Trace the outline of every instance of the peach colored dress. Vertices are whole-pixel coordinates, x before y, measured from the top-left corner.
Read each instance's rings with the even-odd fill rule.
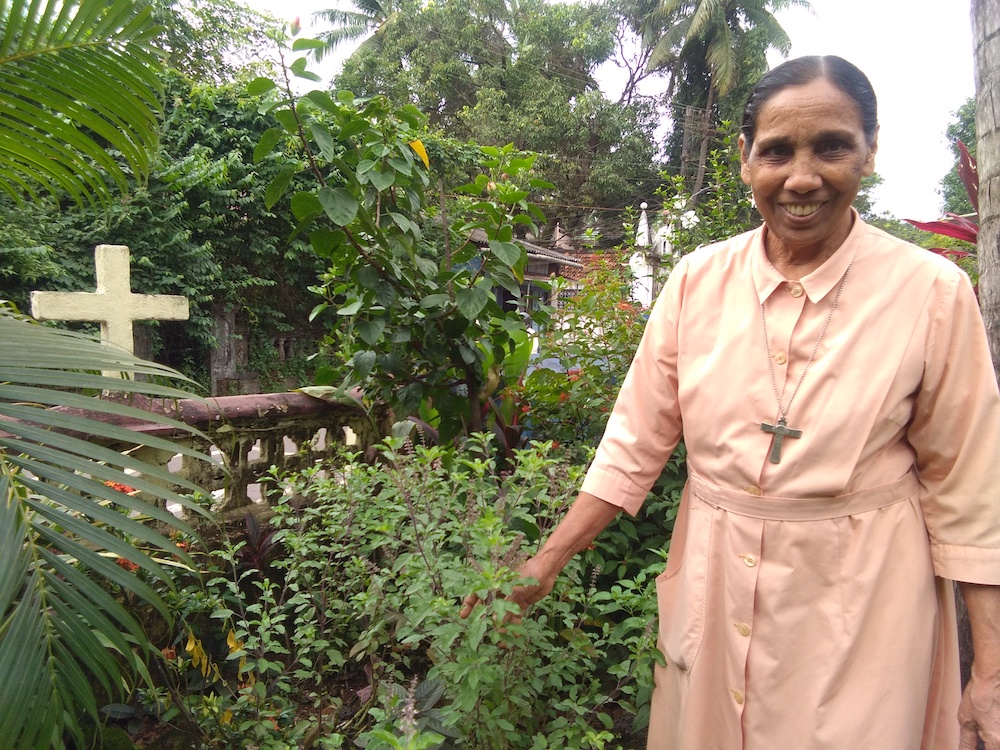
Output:
[[[786,281],[767,260],[762,246],[766,227],[697,251],[680,261],[658,300],[583,489],[634,514],[683,434],[691,478],[686,486],[665,573],[657,579],[660,645],[668,664],[656,670],[648,746],[649,750],[956,750],[959,680],[952,580],[1000,585],[1000,398],[973,289],[965,275],[951,262],[869,227],[857,217],[847,241],[823,266],[797,282]],[[820,334],[843,279],[840,302],[788,413],[788,426],[802,435],[783,439],[780,464],[768,461],[773,439],[760,424],[775,424],[779,411],[768,366],[761,315],[764,306],[774,378],[786,405]]]

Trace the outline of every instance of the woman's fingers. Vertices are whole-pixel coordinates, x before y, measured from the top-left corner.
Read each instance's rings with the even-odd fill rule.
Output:
[[[480,600],[478,596],[474,593],[472,593],[463,600],[463,604],[459,614],[461,619],[467,619]]]

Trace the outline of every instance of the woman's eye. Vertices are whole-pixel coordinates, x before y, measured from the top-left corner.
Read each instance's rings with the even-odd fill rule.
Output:
[[[837,154],[841,153],[847,149],[847,145],[842,141],[835,140],[824,143],[821,149],[822,152],[828,154]]]
[[[771,159],[786,158],[790,153],[790,149],[786,146],[777,145],[768,147],[761,150],[761,156],[764,158]]]

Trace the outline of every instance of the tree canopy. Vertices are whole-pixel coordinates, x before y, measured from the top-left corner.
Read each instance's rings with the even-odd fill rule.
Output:
[[[407,0],[398,5],[393,23],[382,27],[377,45],[363,46],[348,60],[333,86],[361,96],[383,95],[396,105],[413,104],[428,115],[431,126],[447,133],[452,138],[498,147],[512,142],[516,148],[541,154],[535,168],[539,176],[557,186],[549,194],[538,197],[551,229],[557,221],[568,231],[585,227],[601,209],[618,209],[650,198],[660,179],[655,131],[659,123],[655,102],[636,97],[629,103],[611,102],[602,94],[595,77],[598,67],[612,58],[623,15],[608,4],[552,4],[539,0],[510,4],[457,0],[423,5]]]

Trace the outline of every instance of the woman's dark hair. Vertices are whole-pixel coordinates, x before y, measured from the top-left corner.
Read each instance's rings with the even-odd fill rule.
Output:
[[[759,112],[768,100],[787,87],[804,85],[821,78],[826,79],[858,104],[864,132],[869,145],[874,143],[878,126],[876,96],[869,80],[861,70],[851,63],[837,56],[806,56],[787,61],[765,74],[755,86],[748,100],[743,116],[742,131],[748,153],[753,144]]]

